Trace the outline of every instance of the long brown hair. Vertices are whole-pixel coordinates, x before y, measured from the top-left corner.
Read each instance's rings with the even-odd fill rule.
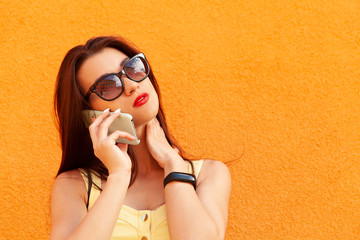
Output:
[[[61,64],[57,78],[54,99],[54,106],[56,122],[60,136],[62,151],[61,163],[57,175],[63,172],[79,168],[90,170],[98,174],[101,178],[106,179],[108,175],[108,171],[101,161],[94,155],[91,138],[88,129],[86,128],[82,119],[82,110],[91,108],[81,92],[76,78],[77,72],[85,60],[105,48],[113,48],[118,50],[131,57],[141,52],[137,48],[137,47],[122,37],[114,36],[102,36],[89,39],[86,44],[77,46],[68,51]],[[169,143],[180,150],[180,155],[184,158],[184,152],[183,150],[169,132],[161,103],[159,87],[150,65],[150,72],[149,77],[158,95],[160,104],[157,118],[162,128]],[[129,145],[128,152],[132,162],[132,170],[131,185],[135,179],[137,172],[137,165],[136,156]]]

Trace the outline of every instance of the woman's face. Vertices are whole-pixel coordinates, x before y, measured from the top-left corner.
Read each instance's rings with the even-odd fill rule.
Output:
[[[110,111],[114,111],[119,108],[120,108],[123,113],[128,113],[132,115],[135,126],[144,124],[154,118],[158,114],[159,105],[158,96],[149,78],[148,77],[144,80],[140,82],[136,82],[129,79],[125,76],[122,77],[124,86],[124,90],[121,96],[111,101],[106,101],[102,99],[94,93],[90,94],[89,103],[93,110],[104,110],[110,107]],[[112,73],[118,73],[123,69],[123,65],[127,58],[129,57],[117,49],[111,48],[104,48],[103,50],[85,60],[78,71],[77,78],[83,94],[85,95],[92,84],[102,75]],[[148,94],[148,100],[142,100],[139,105],[139,95]]]

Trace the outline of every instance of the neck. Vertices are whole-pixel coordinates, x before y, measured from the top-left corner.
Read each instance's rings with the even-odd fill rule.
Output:
[[[136,156],[137,166],[138,164],[138,176],[144,176],[149,174],[157,170],[162,170],[162,169],[158,164],[157,162],[152,156],[148,149],[146,142],[146,124],[138,126],[136,128],[137,135],[141,142],[137,145],[133,145],[131,146]]]

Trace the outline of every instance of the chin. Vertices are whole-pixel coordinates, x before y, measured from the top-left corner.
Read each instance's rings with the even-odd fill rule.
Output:
[[[138,126],[143,125],[155,118],[157,116],[159,108],[159,107],[158,103],[157,105],[153,105],[153,107],[145,108],[141,112],[141,113],[135,115],[134,113],[133,117],[133,121],[135,126]]]

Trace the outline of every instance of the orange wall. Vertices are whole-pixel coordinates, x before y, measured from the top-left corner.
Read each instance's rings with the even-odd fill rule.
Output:
[[[51,188],[59,163],[61,154],[52,115],[52,101],[55,78],[61,61],[67,50],[92,36],[104,34],[121,34],[136,43],[147,55],[159,80],[163,95],[165,109],[173,132],[185,149],[193,155],[206,156],[225,162],[239,158],[229,166],[232,176],[232,190],[226,239],[354,239],[360,237],[360,65],[360,4],[359,0],[279,1],[254,0],[250,1],[225,0],[189,1],[116,1],[5,0],[0,2],[0,154],[0,239],[47,239],[50,225],[49,206]]]

